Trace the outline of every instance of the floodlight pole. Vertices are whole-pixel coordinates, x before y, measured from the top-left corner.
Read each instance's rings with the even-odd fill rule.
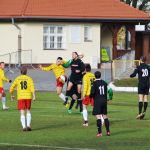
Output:
[[[19,32],[18,37],[18,63],[19,67],[20,67],[22,63],[21,58],[22,47],[21,42],[21,37],[22,39],[21,33],[21,29],[15,22],[13,17],[12,19],[12,24],[16,27]]]

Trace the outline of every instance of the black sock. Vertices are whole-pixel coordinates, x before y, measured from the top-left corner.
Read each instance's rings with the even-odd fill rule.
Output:
[[[97,122],[98,133],[102,133],[102,124],[101,119],[98,119]]]
[[[75,107],[77,109],[78,109],[79,103],[78,99]]]
[[[80,108],[80,112],[83,112],[83,107],[82,100],[78,100],[79,102]]]
[[[75,102],[74,98],[73,100],[72,98],[70,105],[69,110],[71,110]]]
[[[148,102],[144,102],[144,112],[146,112],[148,104]]]
[[[70,96],[70,90],[68,91],[66,91],[66,96]]]
[[[141,114],[143,106],[143,102],[139,102],[139,114]]]
[[[110,132],[109,125],[110,127],[109,122],[108,118],[107,118],[105,119],[104,120],[104,121],[107,133],[108,132]]]

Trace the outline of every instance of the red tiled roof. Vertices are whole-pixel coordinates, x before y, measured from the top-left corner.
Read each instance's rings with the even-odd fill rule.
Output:
[[[0,0],[0,18],[7,17],[5,18],[12,17],[22,17],[29,18],[27,17],[46,18],[87,18],[108,19],[150,19],[150,15],[131,7],[117,0]]]

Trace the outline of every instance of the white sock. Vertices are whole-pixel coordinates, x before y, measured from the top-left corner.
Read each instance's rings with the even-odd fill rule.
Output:
[[[26,128],[25,115],[22,114],[20,118],[21,122],[23,128]]]
[[[27,127],[30,127],[31,123],[31,113],[29,112],[28,111],[26,115],[27,121]]]
[[[65,102],[65,95],[62,93],[58,96]]]
[[[102,126],[104,123],[104,119],[102,115],[101,114],[101,118]]]
[[[2,107],[3,109],[6,108],[6,97],[2,97]]]
[[[88,113],[86,109],[83,109],[83,115],[84,121],[88,121]]]

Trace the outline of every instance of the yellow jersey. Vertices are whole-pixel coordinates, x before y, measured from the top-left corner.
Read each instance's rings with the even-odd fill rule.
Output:
[[[90,94],[91,88],[91,84],[94,79],[95,81],[95,77],[93,73],[89,72],[88,72],[84,75],[83,80],[83,96],[82,94],[83,97],[91,95]]]
[[[0,69],[0,87],[3,88],[3,82],[9,82],[9,79],[6,77],[3,69]]]
[[[47,67],[42,67],[42,70],[47,71],[53,70],[51,71],[53,71],[56,78],[56,79],[60,77],[60,76],[65,74],[65,68],[61,65],[53,64]]]
[[[33,94],[35,90],[34,88],[34,84],[32,78],[26,75],[21,75],[17,77],[12,84],[10,88],[10,93],[12,93],[16,87],[17,89],[17,96],[18,100],[25,99],[32,99],[32,92]]]

